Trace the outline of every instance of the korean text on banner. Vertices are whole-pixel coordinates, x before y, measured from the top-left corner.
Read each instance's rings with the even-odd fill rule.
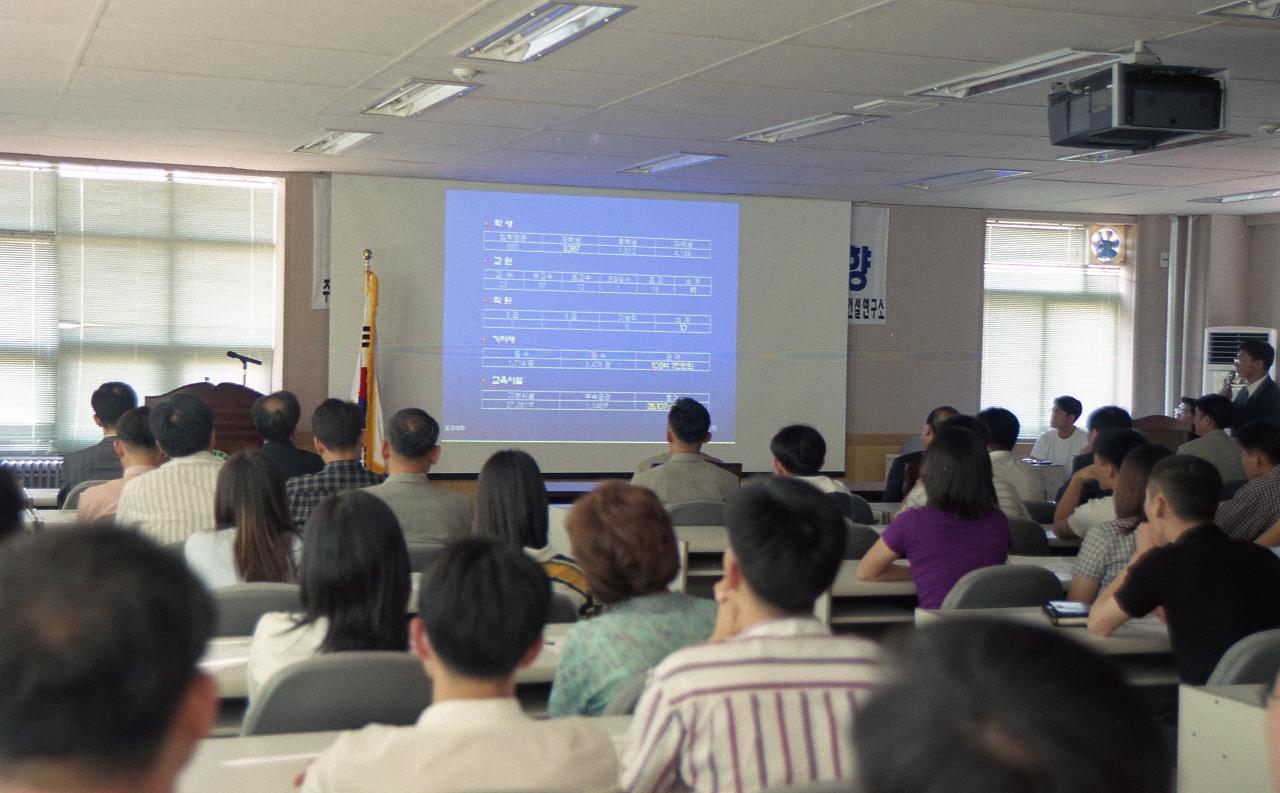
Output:
[[[887,318],[886,297],[886,273],[889,221],[889,208],[852,206],[851,218],[849,277],[848,319],[850,324],[884,324]]]

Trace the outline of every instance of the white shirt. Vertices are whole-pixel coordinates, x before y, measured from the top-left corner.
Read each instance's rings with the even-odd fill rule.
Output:
[[[316,654],[328,630],[328,620],[322,617],[306,627],[295,628],[295,619],[298,615],[281,612],[268,612],[260,618],[255,628],[250,648],[246,671],[248,695],[251,701],[261,688],[276,672],[292,663],[310,658]]]
[[[224,528],[213,531],[203,531],[197,532],[188,537],[184,546],[184,555],[189,567],[204,583],[211,590],[243,583],[235,567],[234,552],[235,528]],[[293,558],[296,566],[301,557],[301,538],[295,534],[293,546]]]
[[[1041,460],[1045,460],[1063,466],[1069,470],[1074,458],[1082,452],[1088,441],[1087,433],[1073,427],[1073,433],[1064,439],[1060,437],[1056,429],[1051,429],[1040,436],[1035,443],[1030,453],[1031,457]]]
[[[1083,539],[1090,528],[1116,519],[1114,503],[1114,496],[1105,496],[1087,502],[1081,505],[1068,517],[1067,522],[1069,527],[1075,535]]]
[[[821,475],[809,476],[804,476],[794,475],[793,478],[809,483],[824,493],[842,493],[849,494],[850,492],[848,488],[843,481],[835,480],[829,477]]]
[[[217,478],[224,461],[207,451],[201,451],[187,456],[171,459],[155,470],[143,474],[125,483],[116,511],[116,523],[132,525],[161,544],[171,544],[183,541],[195,531],[215,529],[214,496]]]
[[[496,793],[500,791],[555,791],[559,793],[610,793],[617,790],[618,767],[611,739],[588,719],[579,717],[538,721],[524,714],[516,698],[441,701],[428,707],[413,726],[393,727],[377,724],[344,733],[308,767],[302,793]]]
[[[1044,500],[1044,490],[1042,481],[1033,468],[1009,451],[998,450],[989,452],[993,471],[993,476],[997,481],[1002,479],[1010,485],[1020,500],[1027,501],[1037,501]]]

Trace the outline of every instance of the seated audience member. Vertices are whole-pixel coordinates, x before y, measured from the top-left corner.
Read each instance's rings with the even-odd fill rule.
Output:
[[[118,479],[122,474],[121,464],[113,443],[117,433],[116,424],[123,414],[137,406],[137,397],[132,387],[122,381],[105,382],[95,390],[90,399],[95,424],[102,429],[103,437],[97,444],[65,455],[63,463],[63,486],[58,493],[57,504],[60,508],[71,489],[82,481]]]
[[[670,456],[665,462],[633,475],[631,482],[655,492],[664,505],[694,501],[727,501],[738,489],[738,477],[704,458],[701,454],[701,445],[711,440],[709,412],[695,400],[685,397],[675,401],[668,414],[667,440],[670,448]]]
[[[358,406],[353,403],[330,397],[317,406],[312,416],[313,444],[325,464],[320,472],[292,477],[285,482],[294,525],[301,527],[305,525],[312,509],[328,496],[349,490],[372,486],[384,480],[382,476],[366,469],[361,463],[364,417]]]
[[[1149,477],[1144,510],[1150,530],[1139,536],[1137,551],[1123,573],[1096,601],[1087,620],[1091,633],[1106,636],[1126,621],[1163,607],[1176,663],[1183,683],[1202,685],[1226,650],[1238,640],[1250,634],[1280,626],[1280,558],[1256,544],[1230,538],[1212,524],[1222,483],[1216,469],[1203,458],[1173,455],[1157,464]]]
[[[990,464],[990,453],[988,453],[989,464],[987,469],[991,474],[998,507],[1009,517],[1031,518],[1029,513],[1012,482],[995,472]],[[987,425],[975,417],[966,415],[957,415],[943,422],[942,427],[958,427],[969,431],[979,438],[986,448],[990,448],[991,436]],[[928,502],[928,494],[925,480],[922,476],[908,493],[899,508],[898,515],[910,509],[925,506]]]
[[[1005,563],[1010,543],[1008,519],[999,508],[992,482],[990,458],[980,437],[964,428],[947,423],[940,429],[926,453],[921,477],[929,496],[926,505],[899,513],[857,566],[857,579],[869,581],[914,580],[921,608],[938,608],[958,579],[974,569]],[[901,557],[910,560],[910,567],[892,564]]]
[[[438,443],[439,425],[429,414],[417,408],[404,408],[385,422],[382,455],[386,462],[388,477],[381,483],[364,490],[382,499],[394,512],[408,542],[442,544],[471,533],[473,515],[471,498],[431,482],[428,477],[431,467],[439,461],[441,449]]]
[[[1198,403],[1197,399],[1188,395],[1184,395],[1175,409],[1174,418],[1184,423],[1187,427],[1190,434],[1195,435],[1194,425],[1195,413]]]
[[[992,465],[993,477],[1008,482],[1022,501],[1040,501],[1044,499],[1043,482],[1033,469],[1014,454],[1013,450],[1017,442],[1021,426],[1015,414],[1005,408],[994,407],[981,410],[976,417],[986,426],[990,437],[987,446]]]
[[[548,714],[553,717],[569,715],[598,715],[621,687],[680,648],[708,640],[715,625],[715,607],[711,601],[668,591],[667,586],[678,573],[677,546],[670,519],[652,491],[610,480],[576,501],[566,521],[573,557],[580,565],[593,596],[606,610],[598,617],[575,624],[568,632],[549,698]]]
[[[777,432],[771,440],[770,448],[773,456],[773,472],[779,476],[789,476],[811,484],[824,493],[840,493],[849,494],[849,488],[841,481],[832,479],[819,473],[825,460],[826,444],[821,434],[813,426],[798,424],[785,427]]]
[[[1166,447],[1153,444],[1144,444],[1133,449],[1125,457],[1118,474],[1113,503],[1116,519],[1093,527],[1085,536],[1072,566],[1073,577],[1067,590],[1067,599],[1088,604],[1123,571],[1136,550],[1136,529],[1145,520],[1143,509],[1148,478],[1155,464],[1172,454]]]
[[[0,556],[0,759],[0,790],[54,793],[174,791],[177,778],[216,718],[219,705],[216,682],[196,667],[214,627],[212,600],[178,558],[140,535],[105,526],[85,526],[73,531],[48,532],[12,542]]]
[[[893,460],[887,475],[883,498],[885,502],[898,503],[902,502],[918,478],[918,473],[924,454],[924,449],[901,454]],[[958,410],[950,406],[941,406],[932,410],[928,415],[920,433],[920,440],[926,450],[934,435],[944,421],[959,414]],[[911,471],[915,472],[915,478],[908,476]]]
[[[164,459],[150,427],[150,408],[140,407],[126,412],[118,420],[116,426],[116,437],[111,444],[123,467],[123,476],[88,488],[81,492],[76,508],[77,520],[81,522],[91,522],[115,516],[120,497],[126,482],[157,468]]]
[[[1177,450],[1177,454],[1188,454],[1206,459],[1217,468],[1224,482],[1245,479],[1240,447],[1235,439],[1226,434],[1226,430],[1233,425],[1233,407],[1230,400],[1217,394],[1208,394],[1199,399],[1194,413],[1193,428],[1197,438],[1181,445]]]
[[[673,451],[669,450],[663,453],[646,458],[638,463],[635,473],[639,473],[660,465],[671,459]],[[704,406],[689,398],[683,398],[676,401],[678,402],[686,400],[693,402],[706,416],[705,423],[706,429],[703,433],[702,443],[710,440],[710,418]],[[695,453],[707,462],[718,463],[723,461],[704,452],[700,449]],[[669,409],[667,433],[667,443],[671,444],[671,412]],[[689,422],[689,411],[687,410],[679,416],[682,422]],[[671,409],[675,408],[674,402]]]
[[[403,650],[407,649],[406,608],[410,592],[409,558],[404,539],[393,513],[382,501],[366,493],[349,491],[327,498],[316,507],[304,530],[303,557],[299,575],[302,614],[270,612],[260,617],[252,638],[246,672],[249,694],[251,698],[273,674],[289,664],[322,653],[355,650]]]
[[[1081,453],[1072,458],[1068,474],[1068,479],[1059,490],[1056,501],[1061,501],[1069,484],[1069,477],[1081,469],[1093,465],[1093,450],[1098,434],[1107,429],[1132,429],[1132,418],[1126,410],[1117,406],[1105,406],[1092,412],[1088,420],[1087,444]],[[1106,495],[1096,483],[1086,484],[1079,500],[1083,503]]]
[[[301,416],[301,407],[295,395],[291,391],[282,390],[259,398],[252,404],[251,415],[255,429],[264,440],[262,451],[279,469],[284,479],[306,474],[316,473],[323,469],[325,463],[320,456],[312,452],[297,448],[293,443],[292,439]]]
[[[724,576],[714,587],[718,609],[715,641],[676,651],[657,667],[635,710],[623,754],[622,788],[627,792],[737,790],[746,793],[806,782],[855,778],[858,769],[851,737],[858,710],[881,678],[880,650],[872,642],[850,636],[835,636],[813,616],[814,603],[833,583],[845,546],[845,523],[835,503],[809,486],[784,477],[747,484],[727,505],[729,546],[724,553]],[[735,718],[741,724],[784,725],[734,734]]]
[[[1088,442],[1087,434],[1074,426],[1082,413],[1083,407],[1079,400],[1068,395],[1055,398],[1051,411],[1050,429],[1039,436],[1030,453],[1031,457],[1067,467],[1071,465],[1073,458],[1082,452]]]
[[[1093,527],[1116,519],[1113,495],[1105,495],[1087,502],[1083,501],[1081,495],[1088,483],[1096,483],[1102,492],[1110,494],[1114,490],[1122,463],[1130,451],[1144,444],[1146,439],[1137,431],[1130,429],[1108,429],[1099,433],[1093,444],[1094,463],[1074,473],[1055,509],[1053,532],[1064,539],[1084,538]]]
[[[542,647],[542,633],[549,609],[549,583],[537,564],[524,554],[491,538],[472,537],[452,542],[426,570],[419,595],[419,615],[411,621],[412,647],[432,682],[432,702],[413,726],[394,727],[375,724],[343,735],[305,772],[302,793],[455,793],[459,791],[541,790],[565,793],[599,793],[616,789],[618,770],[611,739],[588,719],[535,720],[524,713],[515,695],[515,672],[533,662]]]
[[[595,608],[583,572],[571,558],[557,553],[548,546],[548,500],[543,476],[535,460],[527,453],[517,450],[505,450],[494,453],[485,463],[478,475],[476,489],[476,534],[498,537],[513,547],[521,548],[541,565],[551,580],[553,592],[567,596],[575,605],[581,615],[589,613]]]
[[[1280,388],[1271,378],[1268,373],[1275,359],[1275,351],[1271,344],[1261,340],[1252,339],[1242,342],[1238,350],[1235,365],[1237,376],[1247,384],[1234,398],[1235,426],[1242,426],[1252,421],[1263,419],[1280,422]],[[1231,387],[1225,384],[1219,395],[1232,399]]]
[[[215,492],[214,511],[217,530],[196,532],[187,538],[184,549],[185,557],[190,567],[210,589],[250,582],[294,583],[297,577],[297,565],[301,551],[301,538],[289,517],[284,481],[278,469],[264,453],[259,451],[241,451],[232,456],[220,469]]]
[[[1218,505],[1214,521],[1228,536],[1244,540],[1256,540],[1261,544],[1272,546],[1280,545],[1280,526],[1276,525],[1280,518],[1280,424],[1267,420],[1259,420],[1242,426],[1235,431],[1235,441],[1239,444],[1243,470],[1249,480],[1237,490],[1232,498]]]
[[[154,470],[143,473],[124,483],[117,506],[116,523],[133,526],[163,544],[182,542],[195,531],[215,529],[213,505],[217,477],[223,461],[210,451],[213,438],[213,413],[208,404],[193,394],[177,393],[152,408],[149,423],[151,431],[168,461]]]
[[[854,738],[861,760],[861,793],[935,793],[939,791],[981,791],[985,793],[1170,793],[1173,763],[1162,725],[1112,662],[1075,639],[1050,630],[1005,620],[967,619],[962,622],[940,622],[911,634],[896,665],[897,678],[874,694],[858,715]]]
[[[0,544],[22,532],[27,499],[17,479],[8,467],[0,466]]]

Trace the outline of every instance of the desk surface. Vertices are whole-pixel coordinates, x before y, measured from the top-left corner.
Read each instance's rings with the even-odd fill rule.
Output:
[[[1263,698],[1267,685],[1249,685],[1200,687],[1184,685],[1179,688],[1177,790],[1181,793],[1217,793],[1221,791],[1264,791],[1272,789],[1267,759],[1268,751],[1263,725],[1265,718]]]
[[[76,510],[41,509],[37,509],[36,514],[40,521],[43,528],[56,528],[69,526],[76,524]],[[29,530],[32,528],[30,523],[24,523],[24,527]]]
[[[1053,625],[1039,607],[933,610],[916,609],[916,625],[920,626],[939,619],[964,619],[978,617],[991,617],[1013,620],[1038,625],[1058,631],[1089,646],[1096,651],[1109,655],[1168,655],[1172,653],[1167,626],[1154,617],[1132,620],[1121,626],[1109,637],[1099,637],[1089,633],[1084,626],[1059,627]]]
[[[27,493],[32,500],[33,505],[37,508],[42,509],[51,509],[56,507],[58,490],[57,488],[28,488]]]

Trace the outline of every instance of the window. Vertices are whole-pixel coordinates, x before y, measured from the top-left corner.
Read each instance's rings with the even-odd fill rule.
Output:
[[[88,398],[103,381],[124,380],[143,398],[196,380],[241,382],[241,365],[225,355],[229,349],[263,360],[263,367],[250,367],[248,386],[264,391],[270,388],[276,313],[276,228],[278,181],[270,178],[237,178],[158,170],[13,163],[0,165],[0,266],[6,287],[0,291],[0,452],[29,453],[73,450],[99,439]]]
[[[1089,254],[1091,230],[1088,225],[1006,221],[988,221],[986,229],[981,405],[1002,406],[1014,412],[1021,420],[1023,437],[1034,437],[1047,430],[1053,398],[1067,394],[1077,397],[1088,411],[1103,405],[1128,403],[1120,398],[1122,348],[1121,337],[1127,327],[1122,300],[1122,264],[1101,264]]]

